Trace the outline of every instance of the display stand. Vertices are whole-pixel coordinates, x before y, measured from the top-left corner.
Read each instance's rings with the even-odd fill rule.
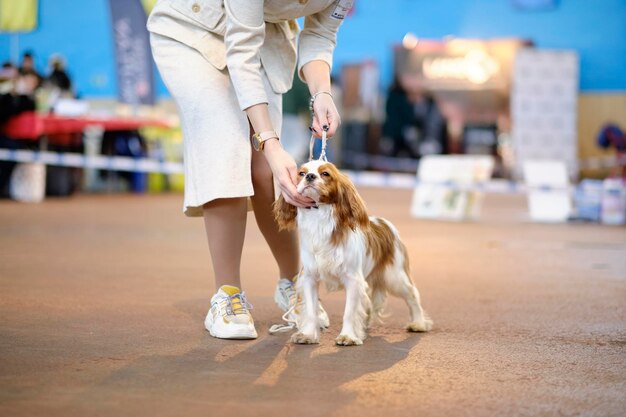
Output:
[[[528,194],[528,200],[530,219],[539,222],[566,222],[572,211],[571,198],[570,198],[568,174],[566,165],[563,161],[553,160],[554,161],[546,160],[539,161],[527,160],[523,166],[523,172]]]
[[[483,184],[491,178],[494,166],[494,158],[489,156],[439,155],[425,157],[421,160],[417,175],[418,183],[414,192],[411,210],[411,214],[418,218],[448,220],[474,220],[479,217],[483,198]]]

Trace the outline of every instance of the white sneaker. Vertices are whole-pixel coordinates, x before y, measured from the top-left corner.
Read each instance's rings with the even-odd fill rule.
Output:
[[[302,298],[297,296],[295,285],[295,282],[285,278],[281,278],[279,281],[275,291],[274,299],[279,308],[286,312],[284,319],[290,323],[297,323],[297,316],[301,313],[302,305]],[[320,301],[318,309],[318,317],[320,328],[329,328],[329,318]]]
[[[247,301],[244,293],[236,287],[223,285],[211,299],[211,307],[205,319],[205,327],[213,337],[225,339],[254,339],[258,337],[253,320],[249,312],[252,307]]]

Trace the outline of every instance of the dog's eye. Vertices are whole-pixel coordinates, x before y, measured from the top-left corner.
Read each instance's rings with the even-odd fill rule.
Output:
[[[321,173],[321,175],[326,177],[330,177],[330,174],[327,172],[325,171]]]
[[[303,171],[301,171],[297,174],[301,177],[304,177],[306,173]]]

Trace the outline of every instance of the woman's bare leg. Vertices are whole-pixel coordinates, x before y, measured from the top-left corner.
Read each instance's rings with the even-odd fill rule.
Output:
[[[297,236],[297,232],[293,231],[279,231],[272,212],[272,205],[274,201],[274,189],[272,172],[262,152],[253,151],[252,158],[252,178],[255,195],[251,198],[253,207],[255,217],[260,230],[269,246],[279,268],[280,277],[292,279],[299,272],[299,249]]]
[[[241,288],[240,275],[240,267],[247,217],[247,198],[229,198],[214,200],[203,205],[203,211],[206,233],[214,271],[216,290],[223,285],[230,285]]]

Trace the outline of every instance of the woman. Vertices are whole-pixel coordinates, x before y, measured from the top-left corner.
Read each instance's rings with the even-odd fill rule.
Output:
[[[240,265],[249,196],[256,220],[278,265],[280,276],[274,299],[282,309],[289,310],[296,300],[293,282],[299,270],[297,235],[289,232],[279,232],[271,210],[277,192],[281,192],[288,202],[299,207],[309,207],[313,202],[296,192],[297,168],[292,157],[283,150],[277,132],[281,132],[282,94],[290,89],[297,62],[299,75],[308,85],[314,109],[313,131],[318,137],[325,128],[331,138],[339,125],[340,119],[330,93],[330,73],[337,30],[353,0],[274,0],[159,0],[148,20],[153,55],[163,79],[178,106],[184,137],[185,184],[184,211],[187,216],[203,216],[218,290],[212,299],[204,325],[213,336],[223,338],[256,338],[257,334],[240,281]],[[294,19],[305,16],[304,28],[300,34],[297,61],[295,39],[300,29]],[[329,320],[322,308],[319,317],[323,324]]]

